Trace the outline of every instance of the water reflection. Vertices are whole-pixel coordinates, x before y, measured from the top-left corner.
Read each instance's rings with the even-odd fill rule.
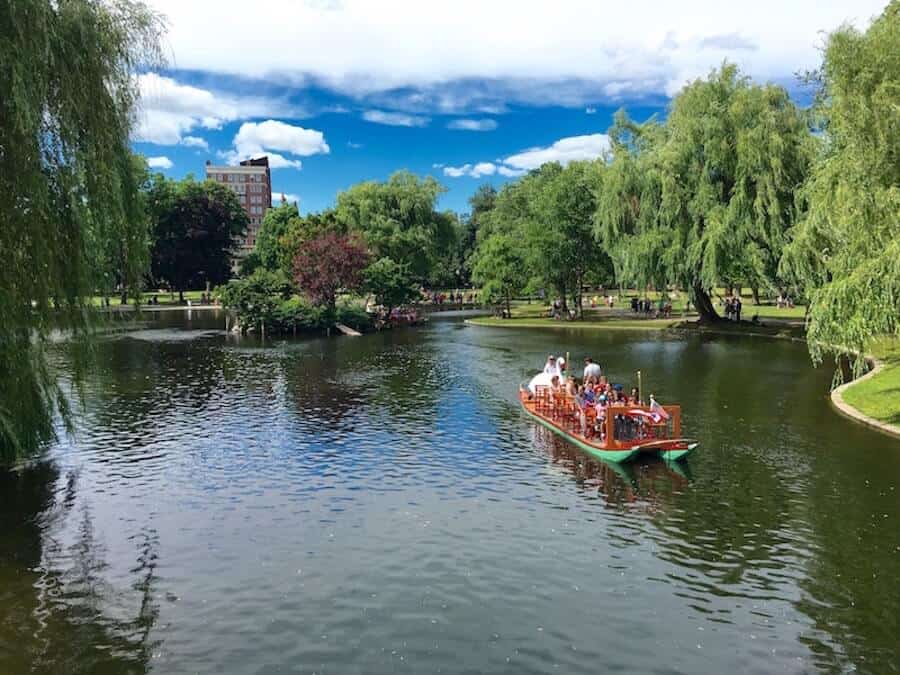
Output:
[[[102,343],[99,367],[85,388],[86,418],[74,439],[63,438],[42,461],[0,478],[0,672],[79,672],[205,671],[258,672],[261,666],[347,672],[419,672],[450,668],[486,672],[608,671],[673,672],[857,670],[886,673],[899,668],[894,637],[900,601],[890,590],[900,571],[897,488],[900,458],[895,444],[835,417],[824,400],[829,374],[809,369],[802,346],[768,341],[651,335],[486,331],[449,323],[352,339],[258,341],[225,335],[195,313],[188,333],[172,321]],[[590,458],[520,413],[514,386],[536,364],[560,350],[596,356],[616,380],[626,381],[638,366],[659,398],[683,404],[686,428],[703,443],[689,466],[649,460],[618,467]]]
[[[141,602],[135,618],[114,616],[110,608],[123,606],[122,593],[107,582],[103,547],[97,540],[90,508],[77,506],[77,477],[73,472],[62,477],[52,461],[40,461],[17,470],[0,470],[0,601],[0,673],[46,672],[51,673],[147,673],[155,641],[150,637],[158,616],[152,570],[158,542],[145,541],[139,552],[137,566],[131,571],[138,576],[135,587]]]

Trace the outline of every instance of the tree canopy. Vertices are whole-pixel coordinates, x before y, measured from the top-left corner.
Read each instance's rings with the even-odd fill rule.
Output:
[[[0,248],[5,256],[0,271],[0,451],[5,457],[33,449],[52,436],[54,409],[69,419],[67,403],[45,358],[44,347],[51,329],[61,324],[78,337],[89,332],[88,297],[112,275],[134,294],[139,288],[146,259],[146,223],[137,191],[144,176],[129,147],[136,93],[134,72],[159,63],[160,20],[141,3],[129,0],[73,0],[59,1],[0,2],[0,195]]]
[[[225,185],[211,180],[197,182],[189,178],[176,183],[158,175],[151,189],[151,202],[155,218],[153,224],[153,243],[151,251],[151,272],[156,283],[163,283],[180,292],[191,287],[222,283],[230,277],[232,256],[236,251],[248,224],[248,218],[235,193]]]
[[[806,177],[814,145],[804,116],[781,86],[752,84],[735,66],[727,63],[706,78],[687,85],[674,99],[664,126],[652,120],[642,125],[618,115],[612,133],[614,158],[607,175],[596,218],[598,233],[613,253],[619,271],[642,283],[675,284],[690,289],[702,319],[718,318],[709,293],[719,283],[777,284],[778,263],[796,214],[795,193]]]
[[[863,352],[870,338],[878,334],[900,334],[900,125],[900,2],[893,0],[864,34],[851,27],[843,27],[828,36],[821,70],[813,75],[821,85],[815,109],[824,138],[801,196],[807,204],[806,215],[798,225],[781,267],[784,274],[793,276],[809,290],[808,340],[813,358],[818,362],[826,352],[849,355],[858,373],[864,365],[857,355]]]
[[[422,281],[426,280],[440,256],[452,246],[455,234],[452,217],[436,210],[437,199],[445,190],[432,176],[421,179],[405,170],[392,175],[386,182],[369,181],[358,184],[339,194],[335,211],[337,220],[349,229],[362,235],[376,258],[388,257],[397,262],[408,262],[410,274]]]

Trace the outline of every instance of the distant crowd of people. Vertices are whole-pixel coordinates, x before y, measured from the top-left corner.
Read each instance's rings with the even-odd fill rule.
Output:
[[[648,315],[652,315],[656,318],[669,318],[672,313],[672,302],[667,298],[661,297],[655,305],[649,298],[641,299],[634,297],[631,300],[631,309],[633,313]]]
[[[470,304],[477,303],[477,291],[470,291],[464,294],[463,292],[458,290],[454,292],[447,293],[441,292],[428,292],[423,289],[422,294],[423,301],[432,303],[440,306],[446,304]]]
[[[732,320],[737,322],[741,321],[742,303],[740,296],[730,296],[725,298],[724,303],[724,312],[726,320]]]

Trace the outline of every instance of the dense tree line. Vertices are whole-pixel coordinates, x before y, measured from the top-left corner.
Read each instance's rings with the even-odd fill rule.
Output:
[[[422,179],[406,171],[396,173],[385,182],[369,181],[355,185],[338,195],[334,208],[301,216],[296,206],[285,202],[267,211],[253,251],[242,265],[242,279],[232,281],[224,291],[227,303],[240,307],[261,306],[247,301],[244,297],[265,282],[276,288],[288,288],[282,299],[283,310],[273,313],[268,323],[270,329],[289,329],[299,324],[320,327],[332,324],[339,310],[347,317],[348,307],[339,308],[338,299],[342,294],[351,293],[369,296],[389,315],[392,309],[418,298],[422,285],[461,285],[467,273],[466,226],[453,212],[437,210],[437,201],[444,188],[431,177]],[[248,311],[242,317],[245,326],[261,324],[256,311]],[[295,293],[311,302],[316,311],[294,298]],[[315,322],[307,317],[316,313]],[[475,245],[473,235],[468,246]]]
[[[813,360],[820,361],[825,353],[850,356],[859,371],[863,363],[856,357],[873,336],[900,332],[900,40],[900,2],[893,0],[865,33],[844,26],[828,36],[822,67],[808,78],[818,89],[812,109],[800,109],[781,86],[755,84],[728,63],[688,85],[673,99],[665,118],[638,122],[619,112],[610,131],[610,155],[593,162],[545,165],[501,189],[487,213],[479,214],[478,243],[472,258],[474,278],[497,302],[542,288],[556,296],[566,310],[569,299],[579,306],[581,284],[592,281],[663,290],[675,288],[688,292],[702,322],[719,321],[713,295],[716,287],[751,287],[758,303],[760,291],[800,293],[808,303],[808,336]]]

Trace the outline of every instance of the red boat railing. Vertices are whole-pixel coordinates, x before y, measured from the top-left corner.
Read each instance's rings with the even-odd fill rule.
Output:
[[[644,405],[630,405],[622,403],[614,403],[602,408],[604,416],[598,425],[598,412],[595,406],[578,407],[573,396],[564,392],[552,393],[548,386],[536,386],[532,397],[523,391],[523,402],[536,413],[571,435],[579,436],[592,443],[611,449],[626,448],[650,441],[681,438],[681,410],[679,405],[662,406],[669,418],[659,416],[658,411]]]

